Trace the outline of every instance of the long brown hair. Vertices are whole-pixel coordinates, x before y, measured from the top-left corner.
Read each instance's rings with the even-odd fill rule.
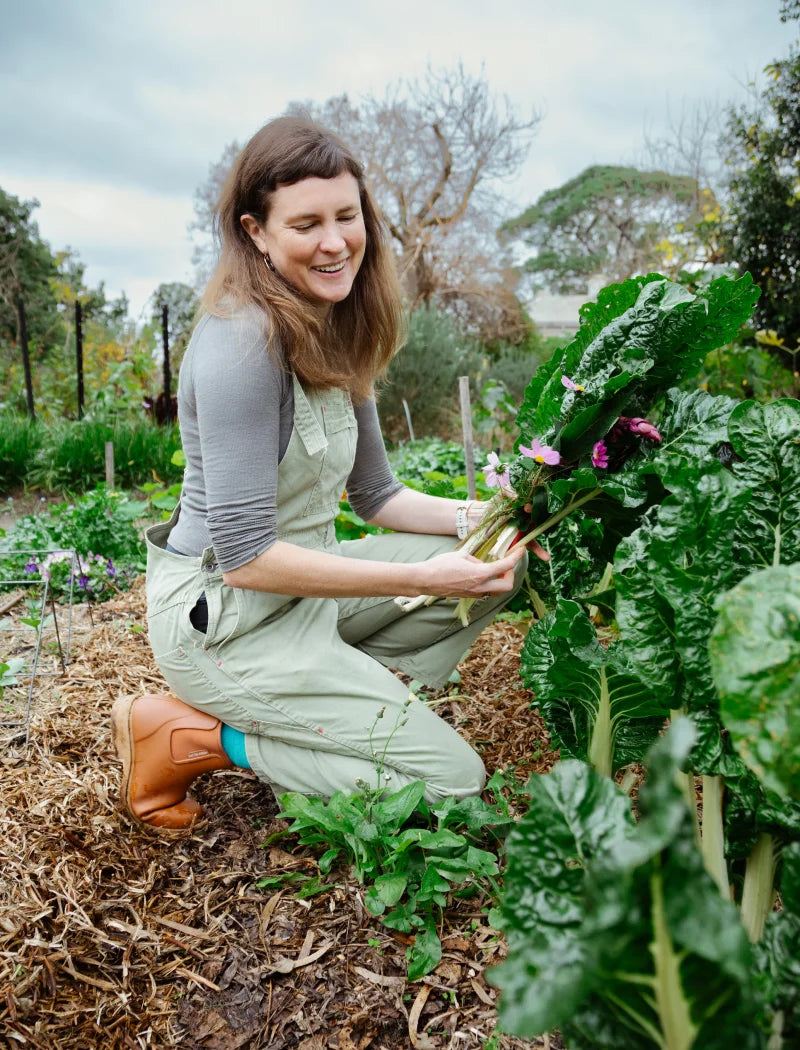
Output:
[[[253,303],[265,311],[270,340],[275,339],[283,351],[288,366],[306,386],[315,387],[337,386],[348,389],[358,401],[369,397],[375,380],[384,372],[399,344],[401,332],[400,292],[393,259],[380,215],[365,183],[361,166],[338,137],[305,117],[281,117],[268,122],[249,141],[234,162],[224,184],[214,215],[214,232],[220,246],[220,258],[203,296],[203,307],[210,313],[225,315],[237,307]],[[349,296],[333,306],[323,321],[308,300],[276,273],[270,270],[239,219],[249,213],[263,226],[267,219],[271,196],[279,185],[291,185],[308,177],[333,178],[347,171],[357,179],[366,231],[365,255]]]

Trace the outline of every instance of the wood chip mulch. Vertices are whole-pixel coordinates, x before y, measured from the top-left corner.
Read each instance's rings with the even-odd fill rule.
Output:
[[[443,1050],[561,1048],[557,1034],[528,1042],[496,1032],[496,991],[485,982],[484,972],[503,957],[504,945],[484,918],[489,901],[460,901],[444,913],[442,962],[433,974],[411,985],[405,980],[407,939],[385,928],[363,909],[363,890],[345,867],[326,877],[334,888],[302,901],[290,889],[258,889],[257,879],[282,873],[316,871],[316,860],[287,836],[265,848],[265,839],[285,827],[270,791],[246,771],[219,772],[197,782],[193,791],[208,810],[206,823],[169,840],[134,826],[118,809],[119,766],[111,743],[108,714],[117,695],[163,689],[145,635],[143,580],[132,591],[76,620],[72,635],[73,659],[65,674],[36,683],[29,747],[0,736],[0,1047],[46,1050],[237,1050],[399,1050]],[[482,754],[488,770],[511,769],[521,785],[531,771],[544,771],[553,761],[545,732],[517,675],[522,634],[511,624],[497,622],[483,634],[459,669],[462,681],[433,697],[438,712],[452,721]]]

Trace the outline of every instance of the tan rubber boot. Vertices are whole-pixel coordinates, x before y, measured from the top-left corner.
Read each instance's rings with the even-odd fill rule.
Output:
[[[114,745],[123,764],[121,796],[128,813],[139,823],[158,828],[186,829],[203,814],[203,808],[187,792],[188,785],[199,775],[217,769],[232,768],[232,764],[221,746],[221,721],[190,707],[174,697],[166,694],[148,694],[143,696],[120,698],[111,709]]]

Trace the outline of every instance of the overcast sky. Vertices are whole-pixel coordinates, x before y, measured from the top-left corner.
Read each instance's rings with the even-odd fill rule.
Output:
[[[282,0],[0,0],[0,187],[21,198],[41,201],[34,217],[52,249],[74,248],[86,265],[89,284],[103,280],[110,295],[127,292],[135,315],[161,281],[192,281],[190,223],[193,193],[230,140],[243,140],[293,100],[322,101],[335,94],[382,94],[389,82],[460,62],[472,74],[484,73],[493,91],[508,96],[521,116],[538,109],[544,115],[524,169],[504,190],[521,210],[592,163],[631,163],[641,159],[645,130],[658,135],[669,115],[699,100],[721,103],[744,100],[747,86],[797,38],[798,24],[778,21],[779,0],[561,0]]]

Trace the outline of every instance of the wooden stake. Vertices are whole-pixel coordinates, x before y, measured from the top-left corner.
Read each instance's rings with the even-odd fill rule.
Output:
[[[112,490],[114,487],[114,449],[113,442],[109,441],[105,443],[105,478],[107,486]]]
[[[404,407],[405,414],[409,432],[410,440],[413,442],[415,438],[412,422],[409,406],[405,398],[403,398],[402,403]]]
[[[469,383],[469,376],[460,376],[459,381],[460,405],[461,410],[463,441],[464,445],[468,498],[476,499],[476,481],[474,459],[474,452]]]

